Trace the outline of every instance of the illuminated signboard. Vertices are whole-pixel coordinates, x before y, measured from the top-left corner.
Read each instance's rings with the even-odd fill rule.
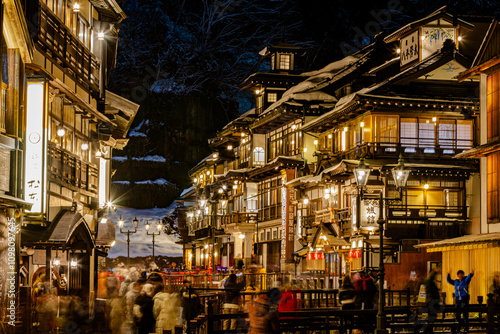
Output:
[[[422,59],[424,59],[435,53],[437,51],[442,48],[445,40],[449,39],[455,42],[456,36],[456,27],[423,27],[422,30]]]
[[[44,156],[45,147],[44,116],[44,105],[45,83],[40,81],[29,81],[27,87],[27,109],[26,132],[26,148],[25,171],[25,179],[24,196],[27,201],[33,203],[32,209],[27,211],[33,213],[44,213],[44,207],[45,198],[44,189],[45,175]]]
[[[403,66],[413,62],[419,59],[419,38],[418,31],[415,32],[401,39],[400,44],[400,62],[401,66]]]

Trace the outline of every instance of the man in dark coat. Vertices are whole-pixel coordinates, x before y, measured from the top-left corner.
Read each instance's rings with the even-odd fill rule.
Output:
[[[231,274],[228,279],[224,284],[225,294],[223,309],[225,314],[236,314],[239,310],[239,302],[240,294],[241,290],[245,288],[246,282],[244,281],[237,283],[237,277],[235,274]],[[232,330],[236,329],[236,319],[224,319],[224,330]]]
[[[425,288],[426,294],[426,304],[428,317],[427,322],[424,333],[433,333],[432,325],[437,318],[438,313],[440,309],[440,291],[437,285],[436,281],[436,277],[440,271],[440,267],[436,267],[427,277],[424,281]]]
[[[185,279],[183,282],[183,286],[180,291],[181,299],[182,312],[182,316],[186,327],[189,322],[197,317],[200,313],[201,309],[200,300],[197,294],[191,287],[191,282]]]
[[[134,308],[134,315],[136,319],[136,323],[138,330],[138,334],[149,334],[155,332],[155,319],[153,314],[153,310],[154,302],[152,298],[154,293],[154,286],[148,283],[144,285],[140,295],[136,298]]]
[[[272,310],[271,303],[272,305],[272,296],[276,294],[274,290],[269,291],[267,295],[260,295],[253,303],[250,309],[249,316],[250,329],[249,332],[251,334],[276,334],[280,333],[279,326],[279,318],[277,312]],[[278,290],[277,294],[279,294]]]

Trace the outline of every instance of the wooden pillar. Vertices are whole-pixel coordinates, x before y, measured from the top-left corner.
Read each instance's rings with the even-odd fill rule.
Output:
[[[51,282],[51,251],[52,249],[49,245],[46,249],[46,274],[45,278],[50,282]]]

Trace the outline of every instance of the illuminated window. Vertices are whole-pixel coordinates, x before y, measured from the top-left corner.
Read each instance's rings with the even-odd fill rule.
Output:
[[[487,182],[488,222],[495,223],[499,221],[499,209],[500,205],[499,196],[499,175],[498,170],[499,166],[498,162],[500,158],[500,152],[497,151],[487,156]]]
[[[254,153],[254,165],[263,165],[265,161],[265,152],[263,148],[261,147],[255,147],[254,150],[253,155]]]
[[[399,138],[398,120],[398,116],[376,116],[375,119],[375,141],[381,143],[397,143]]]
[[[488,126],[487,133],[488,141],[498,139],[500,135],[500,115],[500,84],[499,86],[500,79],[500,70],[488,75],[487,82],[487,122]]]
[[[289,54],[280,54],[279,57],[279,69],[286,70],[290,70],[290,58],[291,58]]]
[[[276,102],[277,100],[277,93],[268,93],[267,96],[267,101],[273,103],[271,102]]]

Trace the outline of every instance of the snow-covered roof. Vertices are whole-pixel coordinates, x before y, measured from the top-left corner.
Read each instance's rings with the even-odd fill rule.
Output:
[[[181,193],[179,197],[183,197],[184,196],[188,193],[191,192],[194,188],[194,186],[191,186],[191,187],[184,189]]]

